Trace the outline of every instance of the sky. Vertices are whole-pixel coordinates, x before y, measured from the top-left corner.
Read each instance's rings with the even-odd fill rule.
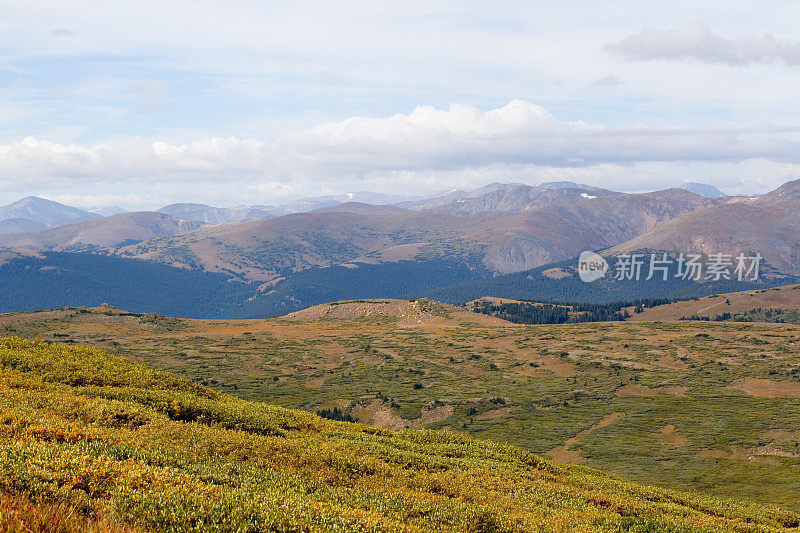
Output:
[[[473,189],[495,181],[528,183],[567,180],[628,192],[664,189],[690,180],[712,184],[731,194],[757,195],[800,176],[800,10],[798,1],[540,2],[375,1],[369,2],[169,1],[72,1],[0,0],[0,204],[33,194],[88,209],[116,205],[129,209],[152,209],[174,202],[198,202],[224,206],[280,203],[301,197],[363,191],[425,196],[454,188]]]

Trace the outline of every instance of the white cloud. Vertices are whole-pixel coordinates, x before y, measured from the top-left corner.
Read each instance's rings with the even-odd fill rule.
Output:
[[[758,63],[782,63],[790,67],[800,66],[800,42],[777,39],[774,35],[767,33],[757,36],[727,38],[714,34],[706,25],[692,25],[679,29],[663,30],[647,28],[618,42],[607,44],[605,49],[630,61],[655,60],[682,60],[687,59],[701,62],[740,66]]]
[[[502,167],[509,171],[527,166],[542,168],[579,168],[659,162],[673,163],[742,161],[757,158],[800,164],[800,143],[793,139],[796,129],[772,127],[725,129],[615,127],[560,121],[544,108],[525,101],[515,100],[501,107],[483,112],[468,105],[452,105],[446,110],[423,105],[408,113],[385,118],[355,117],[283,136],[272,142],[232,138],[210,138],[180,145],[137,138],[91,145],[63,144],[32,138],[0,146],[0,189],[7,191],[84,183],[120,184],[147,183],[226,182],[267,183],[276,192],[276,183],[294,183],[305,180],[334,183],[342,181],[372,180],[409,173],[418,176]]]
[[[83,209],[90,209],[103,208],[115,206],[138,206],[152,201],[155,199],[137,194],[118,195],[112,194],[88,194],[84,195],[72,194],[68,194],[52,195],[42,194],[41,197],[54,201]]]

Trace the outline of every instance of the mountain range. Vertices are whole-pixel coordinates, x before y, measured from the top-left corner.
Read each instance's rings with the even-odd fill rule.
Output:
[[[81,253],[152,262],[169,267],[225,276],[236,282],[254,285],[251,301],[267,301],[281,311],[323,302],[328,297],[399,297],[528,270],[570,260],[586,249],[612,255],[637,250],[670,250],[705,253],[759,252],[775,274],[799,275],[800,181],[793,181],[768,194],[753,198],[702,195],[682,187],[634,195],[564,181],[532,186],[515,183],[495,183],[474,191],[456,190],[434,198],[415,199],[363,193],[303,200],[279,207],[259,206],[220,208],[198,204],[174,204],[153,212],[122,213],[103,217],[45,200],[27,199],[0,210],[6,216],[0,225],[31,230],[0,235],[0,249],[11,251],[5,262],[13,261],[15,250],[40,253]],[[52,227],[70,215],[75,222]],[[245,304],[261,314],[265,306]],[[280,213],[311,206],[308,212]],[[388,202],[378,205],[356,199]],[[41,218],[33,212],[36,207],[43,209]],[[384,287],[388,292],[374,292],[376,287]],[[32,261],[29,254],[20,260]]]
[[[776,190],[761,196],[722,203],[678,217],[610,249],[608,253],[618,253],[641,249],[672,250],[705,254],[721,253],[735,255],[740,253],[761,254],[767,262],[779,271],[796,275],[800,273],[800,179],[785,184]]]

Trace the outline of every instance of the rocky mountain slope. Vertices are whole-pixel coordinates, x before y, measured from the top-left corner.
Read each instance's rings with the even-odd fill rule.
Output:
[[[373,206],[355,203],[342,204],[312,212],[209,228],[178,236],[152,240],[113,251],[121,255],[188,265],[201,265],[205,270],[236,273],[244,279],[268,281],[312,267],[323,267],[352,262],[378,262],[400,260],[477,258],[490,271],[501,273],[514,272],[573,257],[585,250],[601,249],[623,242],[682,214],[718,202],[680,189],[636,195],[614,194],[593,198],[573,195],[566,200],[524,210],[517,215],[452,215],[435,209],[408,211],[395,206]],[[478,198],[483,204],[491,203],[498,193],[491,192]],[[549,191],[559,195],[569,189]]]
[[[552,204],[564,203],[603,196],[618,194],[612,191],[596,188],[582,188],[564,187],[560,188],[534,187],[522,185],[509,188],[500,188],[475,196],[454,199],[442,204],[426,208],[430,210],[458,215],[490,214],[501,215],[517,214],[525,211]]]
[[[243,280],[272,281],[306,269],[354,263],[375,263],[429,259],[468,262],[499,274],[518,271],[577,256],[581,251],[602,249],[629,240],[679,215],[721,202],[678,189],[644,194],[619,194],[597,189],[498,187],[465,202],[450,203],[451,207],[409,210],[394,206],[378,206],[359,203],[341,203],[312,212],[206,227],[199,221],[179,219],[162,213],[130,213],[51,230],[0,237],[1,247],[62,251],[93,251],[156,261],[179,266],[226,273]],[[222,220],[199,205],[199,215],[192,217],[214,222]]]
[[[615,254],[643,249],[666,250],[707,254],[721,253],[737,255],[741,253],[751,254],[757,252],[763,256],[766,262],[782,272],[797,275],[800,271],[800,179],[787,183],[776,190],[753,199],[743,199],[692,211],[667,222],[610,249],[609,253]]]

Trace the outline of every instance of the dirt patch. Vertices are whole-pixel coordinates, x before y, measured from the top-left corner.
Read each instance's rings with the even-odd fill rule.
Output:
[[[535,366],[531,366],[528,364],[513,366],[512,369],[516,374],[527,377],[538,377],[547,375],[543,368],[538,364]]]
[[[557,462],[582,463],[588,460],[584,457],[579,452],[571,450],[569,448],[594,431],[607,426],[619,419],[624,414],[619,412],[614,412],[604,417],[594,425],[580,432],[573,437],[569,438],[561,445],[545,453]]]
[[[737,447],[733,447],[728,451],[713,449],[702,449],[695,454],[698,458],[725,459],[743,461],[776,466],[781,464],[779,457],[797,458],[800,455],[776,448],[773,445],[769,444],[764,446],[755,447],[747,449]]]
[[[688,387],[684,386],[665,386],[653,388],[637,384],[628,384],[616,390],[615,394],[620,397],[647,397],[670,396],[683,397],[687,396]]]
[[[354,407],[351,413],[359,422],[365,423],[392,430],[407,428],[409,425],[407,421],[398,415],[396,411],[387,405],[382,401],[377,399],[366,405],[358,405]]]
[[[771,443],[766,445],[752,448],[748,450],[748,455],[755,456],[763,456],[786,457],[795,458],[800,457],[797,453],[794,453],[774,447]]]
[[[360,422],[394,430],[406,428],[418,429],[434,423],[441,422],[452,416],[454,411],[452,406],[448,405],[429,406],[422,409],[420,418],[409,421],[399,416],[398,412],[380,400],[376,399],[366,405],[359,404],[353,408],[351,414]]]
[[[716,459],[720,459],[729,458],[729,454],[721,450],[709,449],[701,449],[694,455],[699,458]]]
[[[330,369],[338,367],[348,359],[348,350],[341,344],[337,342],[331,342],[333,343],[316,346],[322,357],[322,362],[319,366],[325,369]]]
[[[577,375],[576,367],[572,364],[556,357],[552,356],[542,356],[537,359],[537,361],[540,365],[539,369],[548,370],[558,377],[569,377]]]
[[[321,378],[316,378],[308,380],[305,382],[305,386],[312,389],[318,389],[322,387],[324,383],[325,378],[323,377],[319,377]]]
[[[681,360],[676,358],[672,354],[664,353],[660,358],[655,361],[655,365],[660,368],[673,369],[679,369],[684,370],[688,368],[687,364]]]
[[[661,444],[676,447],[682,447],[688,445],[690,441],[684,436],[677,432],[674,425],[666,425],[654,434]]]
[[[766,379],[748,377],[733,382],[728,386],[731,388],[742,390],[752,396],[763,398],[778,398],[776,397],[800,398],[800,382],[790,381],[774,381]]]
[[[771,429],[764,432],[765,437],[778,440],[785,439],[800,438],[800,430],[775,429]]]
[[[563,270],[559,268],[552,268],[542,272],[542,276],[552,279],[562,279],[566,277],[571,277],[572,274]]]

